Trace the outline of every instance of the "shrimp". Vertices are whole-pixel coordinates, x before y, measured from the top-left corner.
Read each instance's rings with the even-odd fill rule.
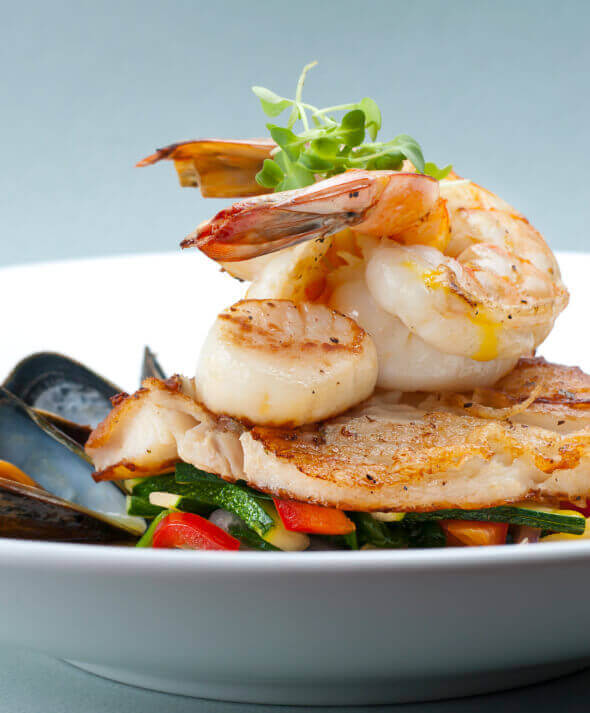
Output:
[[[196,245],[214,259],[228,261],[249,258],[251,264],[276,249],[284,251],[252,271],[254,279],[247,296],[321,302],[352,317],[375,339],[379,358],[378,386],[389,389],[446,390],[489,385],[511,370],[519,357],[530,356],[549,333],[569,299],[554,256],[541,235],[515,209],[489,191],[454,175],[439,183],[418,174],[370,171],[350,171],[301,190],[261,196],[237,203],[200,227],[184,242],[184,246]],[[386,184],[388,190],[374,188]]]
[[[211,220],[203,223],[180,244],[184,248],[196,246],[213,259],[228,262],[251,259],[314,238],[325,238],[353,225],[356,232],[377,236],[392,235],[409,228],[433,208],[439,197],[438,182],[426,175],[388,171],[352,170],[343,174],[316,183],[305,188],[254,197],[234,204],[229,208],[221,211]]]
[[[517,358],[497,359],[485,362],[473,360],[465,357],[439,351],[407,328],[399,318],[381,308],[372,296],[363,273],[354,278],[348,279],[337,286],[330,299],[331,305],[360,324],[372,337],[377,349],[379,366],[378,385],[388,390],[423,391],[458,390],[472,388],[475,383],[480,387],[490,386],[516,365]]]
[[[399,317],[410,330],[441,351],[481,361],[522,356],[532,353],[551,331],[556,318],[567,304],[568,294],[562,282],[557,262],[540,234],[521,216],[494,195],[472,184],[457,185],[457,181],[444,182],[440,192],[446,201],[450,220],[450,238],[444,253],[429,246],[380,244],[367,260],[367,284],[377,303],[386,311]]]
[[[337,313],[324,305],[276,300],[243,300],[221,313],[211,329],[202,349],[195,379],[198,399],[213,413],[222,413],[245,422],[269,425],[299,425],[315,422],[342,412],[370,396],[377,380],[377,353],[372,339],[352,319]]]

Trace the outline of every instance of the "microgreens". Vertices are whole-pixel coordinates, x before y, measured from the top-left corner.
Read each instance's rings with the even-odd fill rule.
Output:
[[[274,118],[291,108],[286,127],[268,123],[267,127],[277,146],[273,153],[273,159],[265,159],[262,170],[256,175],[257,182],[264,187],[278,191],[300,188],[312,184],[319,178],[326,178],[353,168],[392,170],[400,170],[405,159],[409,159],[418,172],[427,174],[439,180],[445,178],[452,169],[450,165],[440,169],[433,163],[425,163],[421,147],[417,141],[408,135],[402,134],[387,142],[375,141],[382,124],[380,109],[373,99],[366,97],[356,103],[343,104],[320,109],[302,101],[302,92],[307,72],[318,63],[314,62],[305,66],[298,80],[294,99],[285,98],[264,87],[255,86],[251,89],[259,99],[263,110],[267,116]],[[297,133],[293,130],[299,120],[303,130]],[[345,112],[339,123],[333,116],[340,112]],[[364,143],[367,132],[372,141]]]

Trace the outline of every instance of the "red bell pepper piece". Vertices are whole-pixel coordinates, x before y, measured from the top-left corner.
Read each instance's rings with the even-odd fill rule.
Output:
[[[274,503],[283,524],[287,530],[312,534],[333,535],[344,535],[349,534],[355,530],[355,525],[342,510],[288,500],[273,499]]]
[[[201,516],[190,513],[177,512],[167,515],[158,525],[153,535],[152,548],[173,548],[203,550],[239,550],[240,542],[220,528]]]

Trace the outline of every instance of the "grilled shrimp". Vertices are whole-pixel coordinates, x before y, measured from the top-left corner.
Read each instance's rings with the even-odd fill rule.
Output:
[[[379,386],[392,389],[409,389],[408,379],[415,390],[467,388],[490,384],[509,371],[520,356],[530,356],[547,335],[569,299],[556,260],[541,235],[523,217],[496,195],[453,174],[449,180],[438,182],[418,174],[370,171],[351,171],[301,190],[266,195],[239,202],[196,230],[183,244],[196,245],[210,256],[225,262],[249,258],[251,274],[255,277],[247,296],[322,302],[352,317],[375,338],[379,359]],[[285,251],[274,258],[265,257],[256,270],[251,268],[265,255],[277,249]]]
[[[351,317],[371,335],[377,349],[379,364],[378,384],[383,388],[410,391],[430,391],[470,389],[475,383],[480,387],[491,386],[517,363],[515,358],[500,358],[488,361],[478,361],[454,354],[441,352],[412,331],[397,317],[383,309],[373,298],[363,274],[347,280],[335,288],[329,303],[341,312]]]
[[[377,378],[377,354],[372,339],[351,319],[334,311],[325,305],[277,300],[243,300],[221,313],[211,329],[202,349],[195,380],[198,399],[214,413],[221,413],[247,422],[268,425],[298,425],[318,421],[344,411],[372,394]]]
[[[378,237],[395,234],[409,228],[435,206],[439,193],[437,181],[422,174],[389,171],[353,170],[304,188],[254,197],[236,203],[201,225],[181,243],[182,247],[198,247],[212,259],[229,262],[244,260],[277,251],[300,242],[332,235],[347,227],[354,226],[354,231]]]

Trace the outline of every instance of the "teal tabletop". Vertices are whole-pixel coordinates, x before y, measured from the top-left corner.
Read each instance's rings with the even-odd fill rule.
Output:
[[[4,645],[0,647],[0,713],[233,713],[272,713],[276,711],[296,711],[311,710],[297,707],[244,705],[187,698],[157,693],[110,682],[80,671],[61,661],[57,661],[40,654]],[[520,712],[553,713],[560,711],[575,713],[588,712],[588,692],[590,688],[590,669],[580,673],[543,684],[492,695],[431,703],[347,708],[350,713],[389,711],[395,713],[497,713],[500,709],[504,713]],[[343,710],[340,708],[316,708],[317,712]]]

